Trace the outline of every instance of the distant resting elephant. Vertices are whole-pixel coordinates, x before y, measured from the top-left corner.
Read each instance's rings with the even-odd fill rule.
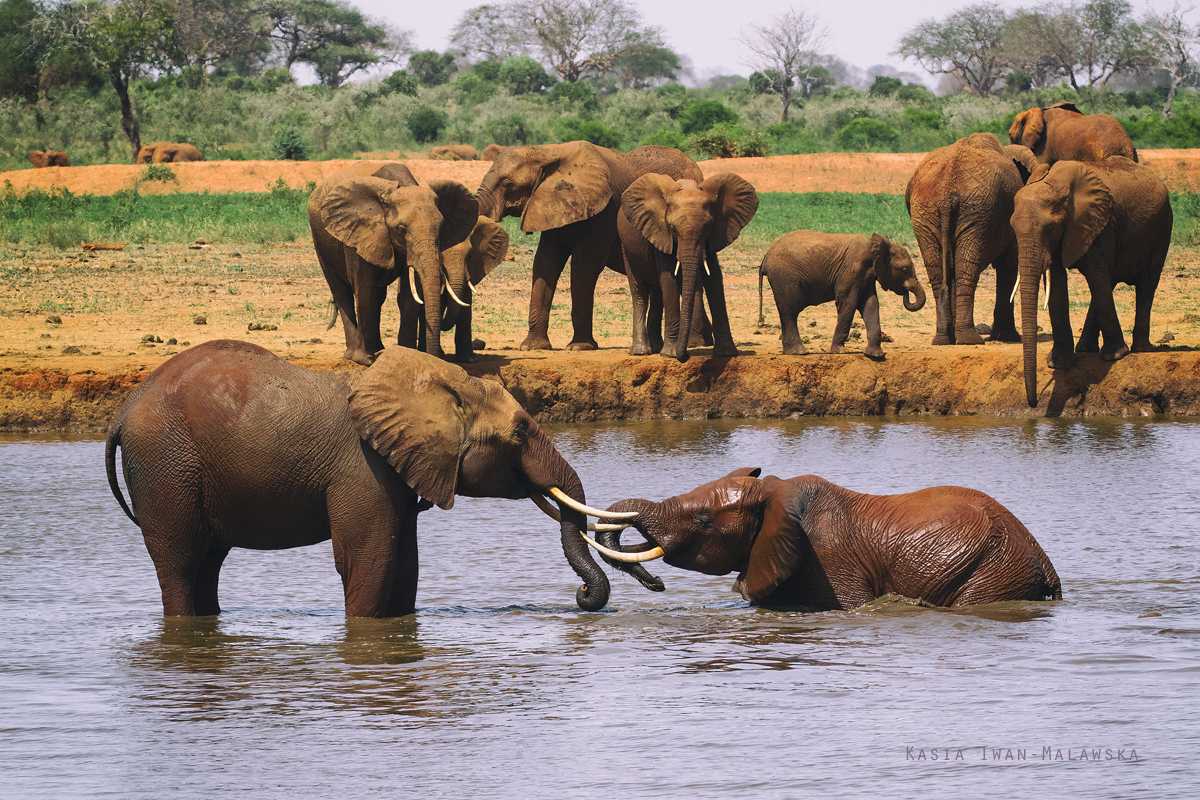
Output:
[[[1102,360],[1115,361],[1129,353],[1113,299],[1114,285],[1120,282],[1136,287],[1132,352],[1151,352],[1150,330],[1151,308],[1171,241],[1173,213],[1166,185],[1154,172],[1121,156],[1113,156],[1098,164],[1063,160],[1051,166],[1040,166],[1027,185],[1017,193],[1011,223],[1018,242],[1023,344],[1023,366],[1028,405],[1037,407],[1036,360],[1037,303],[1040,278],[1049,271],[1048,307],[1054,343],[1047,362],[1054,369],[1070,368],[1078,361],[1072,350],[1073,339],[1067,289],[1067,268],[1077,269],[1088,281],[1090,304],[1075,352],[1099,352]],[[1099,346],[1099,334],[1104,334],[1104,347]]]
[[[422,300],[428,333],[425,352],[441,357],[442,294],[447,282],[441,252],[468,238],[478,218],[478,203],[468,189],[455,181],[433,180],[420,187],[405,165],[362,163],[347,168],[320,183],[309,197],[308,215],[317,257],[343,321],[346,344],[345,358],[368,366],[383,346],[380,334],[380,313],[389,285],[405,274],[405,287],[396,299],[403,309],[405,293],[416,293]]]
[[[443,310],[441,331],[455,330],[455,361],[462,363],[476,361],[473,346],[472,317],[476,288],[496,266],[504,260],[509,245],[509,237],[501,225],[481,216],[469,236],[461,242],[443,251],[442,258],[446,281],[441,302]],[[403,346],[425,350],[427,333],[424,315],[406,274],[402,275],[398,298],[401,306],[401,319],[399,343]]]
[[[1044,109],[1032,108],[1018,114],[1009,130],[1010,142],[1030,148],[1039,163],[1051,164],[1063,160],[1098,162],[1112,155],[1122,155],[1137,163],[1139,157],[1131,139],[1119,121],[1107,114],[1084,115],[1073,103],[1061,102]]]
[[[528,334],[519,349],[551,349],[548,328],[555,287],[567,260],[571,260],[571,310],[573,334],[568,350],[594,350],[598,346],[593,334],[594,293],[597,280],[606,266],[623,273],[625,268],[618,235],[618,217],[624,193],[637,177],[650,173],[665,174],[671,178],[704,182],[703,174],[691,158],[675,148],[647,145],[624,154],[580,140],[568,143],[504,148],[496,157],[478,189],[480,213],[497,222],[504,216],[520,216],[522,232],[542,232],[533,262]]]
[[[1003,146],[993,133],[976,133],[927,154],[906,186],[905,201],[936,302],[937,319],[933,345],[984,344],[984,338],[976,331],[974,317],[975,297],[980,275],[988,265],[995,265],[997,289],[989,340],[1020,342],[1013,311],[1012,290],[1016,284],[1017,248],[1010,222],[1015,195],[1037,164],[1031,151],[1020,145]]]
[[[494,143],[487,145],[480,156],[480,160],[487,161],[494,161],[499,154],[503,150],[503,146]]]
[[[28,158],[29,162],[36,168],[55,167],[66,167],[70,166],[69,157],[64,151],[44,151],[36,150],[29,153]]]
[[[915,265],[908,250],[877,234],[835,234],[802,230],[783,235],[773,243],[764,256],[759,268],[759,326],[764,325],[762,279],[768,277],[780,319],[784,354],[803,355],[806,351],[797,324],[798,315],[804,308],[832,301],[837,304],[838,316],[829,351],[835,354],[847,352],[844,347],[856,310],[861,315],[867,331],[866,356],[882,359],[880,318],[876,284],[902,297],[906,311],[918,311],[925,305],[926,295],[915,273]]]
[[[157,142],[142,146],[137,153],[134,163],[139,164],[201,161],[202,157],[198,149],[192,145],[185,143]]]
[[[452,145],[436,146],[431,148],[428,155],[428,159],[437,160],[460,161],[470,161],[479,160],[479,155],[475,148],[470,145],[462,144],[454,144]]]
[[[462,369],[408,348],[390,347],[366,371],[312,371],[295,366],[254,344],[216,340],[186,350],[162,364],[126,398],[109,427],[105,458],[109,485],[124,511],[139,526],[158,574],[165,616],[219,614],[217,591],[220,566],[232,547],[274,551],[332,540],[336,567],[342,578],[347,616],[376,617],[413,613],[418,576],[417,515],[434,505],[450,510],[456,496],[531,499],[560,519],[563,550],[574,570],[587,582],[576,592],[579,606],[593,611],[606,605],[610,585],[580,536],[588,509],[578,475],[531,418],[499,383],[470,377]],[[116,476],[116,451],[120,447],[131,506],[124,499]],[[556,497],[557,511],[543,495]]]
[[[654,352],[686,362],[697,300],[703,286],[712,316],[713,356],[733,356],[738,354],[732,337],[717,253],[733,242],[753,217],[760,202],[751,183],[732,173],[718,173],[700,182],[652,173],[637,178],[622,195],[618,227],[633,307],[633,341],[629,353],[640,356]]]
[[[1046,554],[1023,524],[997,501],[982,492],[948,485],[905,494],[879,496],[856,493],[811,475],[785,480],[770,476],[758,480],[758,468],[737,470],[721,479],[658,503],[645,500],[622,500],[608,509],[638,514],[627,522],[648,540],[645,544],[607,549],[607,556],[642,563],[659,556],[669,565],[710,575],[739,574],[733,589],[754,604],[770,607],[799,606],[819,610],[851,609],[891,593],[945,608],[1017,600],[1059,600],[1062,595],[1059,578]]]

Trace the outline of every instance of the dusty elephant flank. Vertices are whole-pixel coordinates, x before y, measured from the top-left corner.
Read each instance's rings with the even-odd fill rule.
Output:
[[[1031,108],[1017,115],[1008,132],[1011,143],[1023,145],[1031,150],[1039,163],[1050,164],[1063,160],[1099,162],[1112,155],[1120,155],[1138,162],[1138,155],[1130,137],[1118,120],[1107,114],[1084,115],[1073,103],[1061,102],[1045,108]]]

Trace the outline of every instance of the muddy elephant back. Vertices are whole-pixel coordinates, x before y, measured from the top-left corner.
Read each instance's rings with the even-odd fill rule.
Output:
[[[691,180],[699,183],[704,180],[703,172],[693,159],[682,151],[675,148],[655,145],[646,145],[624,154],[623,159],[630,170],[634,178],[651,173],[655,173],[667,175],[676,180]]]

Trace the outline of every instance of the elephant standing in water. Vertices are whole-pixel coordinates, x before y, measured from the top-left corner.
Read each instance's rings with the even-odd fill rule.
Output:
[[[521,350],[551,349],[548,331],[551,306],[557,282],[568,259],[571,263],[571,307],[573,334],[568,350],[594,350],[598,346],[593,334],[594,286],[606,265],[621,273],[625,270],[618,234],[618,218],[624,192],[639,177],[652,172],[699,183],[705,180],[697,164],[683,152],[670,147],[644,146],[624,154],[583,141],[559,144],[503,148],[495,157],[478,190],[480,214],[498,222],[503,216],[519,216],[524,233],[542,232],[533,262],[528,334],[520,346]]]
[[[454,181],[434,180],[421,187],[404,164],[365,164],[349,167],[318,185],[308,200],[308,215],[317,257],[343,322],[346,344],[345,358],[367,366],[383,347],[380,332],[380,313],[389,285],[405,273],[408,291],[422,300],[427,329],[426,352],[441,357],[442,294],[447,282],[441,253],[468,238],[478,219],[478,204],[467,188]],[[403,309],[404,291],[397,299]]]
[[[762,280],[768,277],[780,318],[784,354],[801,355],[807,353],[797,325],[798,314],[806,307],[832,301],[837,303],[838,316],[829,351],[835,354],[847,352],[844,347],[856,310],[862,316],[867,332],[866,356],[873,358],[883,358],[882,340],[876,284],[902,297],[905,309],[916,313],[925,305],[926,295],[915,273],[915,266],[907,249],[879,235],[834,234],[803,230],[790,233],[776,240],[764,256],[759,268],[759,326],[764,326]]]
[[[1067,268],[1076,268],[1088,281],[1090,304],[1075,352],[1099,352],[1103,361],[1116,361],[1129,353],[1114,304],[1113,291],[1118,281],[1136,287],[1132,352],[1151,352],[1150,329],[1151,308],[1171,241],[1173,217],[1168,191],[1162,180],[1150,170],[1122,156],[1113,156],[1098,164],[1063,160],[1051,166],[1040,166],[1017,196],[1011,221],[1019,246],[1024,375],[1028,406],[1037,407],[1036,364],[1037,288],[1042,275],[1049,271],[1048,306],[1054,343],[1046,363],[1057,370],[1075,365],[1067,288]],[[1104,334],[1104,347],[1099,346],[1099,333]]]
[[[203,160],[199,151],[195,146],[186,143],[156,142],[139,148],[134,161],[135,164],[183,162],[191,162]]]
[[[633,306],[633,341],[629,353],[642,356],[656,351],[685,362],[698,298],[707,293],[711,314],[715,356],[733,356],[737,354],[731,332],[717,252],[731,244],[754,215],[760,202],[751,183],[733,173],[719,173],[700,182],[653,173],[637,178],[622,195],[622,212],[618,216],[618,229]]]
[[[1021,341],[1015,326],[1012,293],[1017,277],[1017,246],[1010,223],[1014,197],[1037,164],[1029,149],[1016,145],[1003,146],[993,133],[977,133],[933,151],[923,159],[906,187],[905,201],[936,302],[937,319],[933,345],[985,343],[974,324],[975,295],[981,273],[989,264],[995,266],[997,288],[989,339],[1008,342]]]
[[[1073,103],[1061,102],[1045,108],[1032,108],[1018,114],[1009,129],[1010,142],[1030,149],[1039,163],[1050,164],[1063,160],[1099,162],[1112,155],[1121,155],[1137,163],[1138,155],[1130,137],[1119,121],[1107,114],[1084,115]]]
[[[606,605],[610,585],[581,538],[586,512],[615,518],[587,507],[580,479],[535,422],[499,383],[469,377],[462,369],[409,348],[389,347],[369,369],[349,372],[310,371],[291,364],[256,345],[234,341],[214,341],[188,349],[165,362],[127,397],[109,427],[105,464],[110,486],[125,513],[139,526],[158,575],[166,616],[219,614],[217,590],[221,564],[232,547],[266,550],[293,548],[332,539],[336,566],[343,583],[347,616],[362,617],[398,616],[414,612],[418,573],[417,515],[432,505],[451,509],[455,495],[535,500],[549,508],[545,493],[557,499],[563,547],[570,565],[586,582],[577,592],[578,605],[592,611]],[[116,478],[116,450],[120,448],[132,509],[126,503]]]
[[[762,606],[802,606],[819,610],[851,609],[889,593],[948,608],[1001,601],[1062,599],[1060,580],[1044,551],[1016,517],[987,494],[966,488],[942,486],[905,494],[879,496],[856,493],[812,475],[785,480],[770,476],[759,479],[759,469],[740,469],[721,479],[658,503],[645,500],[622,500],[608,510],[637,513],[628,523],[647,539],[645,544],[616,548],[597,548],[608,557],[640,563],[660,557],[672,566],[712,575],[739,573],[733,588],[745,599]]]

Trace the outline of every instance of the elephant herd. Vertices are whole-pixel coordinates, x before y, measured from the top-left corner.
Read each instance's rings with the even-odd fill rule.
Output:
[[[454,328],[456,358],[472,360],[471,314],[474,289],[505,256],[509,240],[498,220],[518,215],[522,231],[539,233],[525,349],[549,348],[549,311],[558,278],[570,259],[574,350],[593,350],[592,307],[596,280],[606,267],[626,273],[634,308],[632,353],[687,358],[689,343],[711,337],[715,355],[735,356],[717,253],[736,239],[758,209],[758,196],[749,182],[729,172],[707,177],[679,150],[650,146],[624,154],[584,142],[502,149],[475,193],[453,181],[418,183],[402,163],[363,164],[336,174],[314,190],[308,210],[317,256],[345,330],[346,357],[367,367],[350,373],[308,371],[249,343],[217,340],[188,349],[165,362],[127,397],[110,425],[106,451],[108,482],[122,509],[140,528],[158,575],[166,615],[216,614],[219,568],[232,547],[281,550],[331,539],[349,616],[394,616],[416,610],[418,514],[434,506],[451,509],[456,495],[529,500],[558,523],[566,561],[583,580],[575,599],[585,611],[606,606],[612,590],[601,562],[630,575],[650,591],[666,588],[645,566],[650,560],[711,575],[738,574],[733,588],[752,604],[846,610],[888,593],[942,606],[1062,598],[1061,583],[1049,559],[1025,526],[991,497],[969,489],[942,486],[890,497],[855,493],[811,475],[782,480],[748,467],[662,502],[627,498],[602,510],[587,504],[581,479],[533,419],[499,383],[475,378],[441,358],[441,332]],[[1040,279],[1047,273],[1054,367],[1068,367],[1082,351],[1114,361],[1128,352],[1112,300],[1117,281],[1137,287],[1132,351],[1147,351],[1150,308],[1169,245],[1172,219],[1165,185],[1146,168],[1116,120],[1061,104],[1018,115],[1006,147],[992,134],[975,134],[927,155],[908,184],[905,197],[938,310],[934,344],[981,344],[972,316],[978,276],[990,263],[998,272],[991,338],[1023,342],[1027,399],[1035,404],[1036,310]],[[840,352],[856,310],[868,327],[867,356],[881,356],[876,284],[903,297],[906,309],[918,310],[927,300],[908,251],[879,236],[800,231],[783,236],[763,255],[759,277],[769,278],[781,319],[785,353],[804,353],[795,318],[805,306],[834,300],[839,306],[832,351]],[[1085,275],[1092,297],[1077,346],[1072,348],[1065,270],[1073,267]],[[384,347],[378,329],[387,285],[399,281],[400,346]],[[1023,324],[1016,330],[1013,301],[1019,289]],[[116,479],[119,449],[129,503]],[[642,541],[620,543],[630,528]]]

